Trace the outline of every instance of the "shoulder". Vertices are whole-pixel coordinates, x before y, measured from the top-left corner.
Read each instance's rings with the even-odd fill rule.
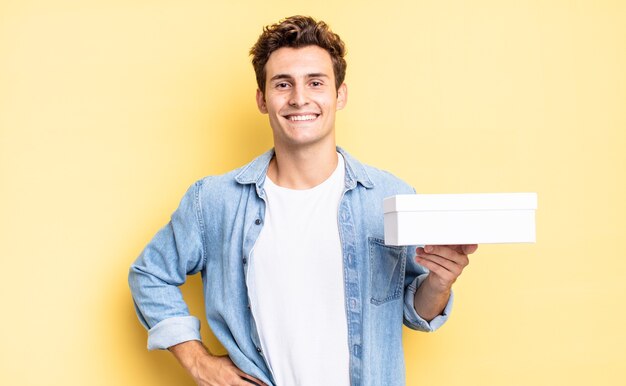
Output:
[[[218,175],[212,175],[206,176],[196,181],[194,184],[195,189],[198,195],[204,197],[209,196],[213,199],[219,199],[242,189],[245,185],[240,184],[237,180],[237,177],[243,169],[243,167]]]
[[[412,192],[413,188],[406,182],[392,173],[386,170],[381,169],[370,165],[364,165],[364,167],[377,188],[381,185],[389,186],[389,185],[401,190],[408,190]]]
[[[373,183],[373,188],[369,190],[376,195],[383,198],[399,194],[414,194],[415,192],[413,187],[400,178],[388,171],[368,165],[363,165]]]
[[[206,193],[215,193],[222,195],[242,190],[259,183],[265,178],[265,174],[270,161],[273,155],[273,149],[272,149],[257,157],[247,164],[235,169],[220,175],[214,175],[205,177],[195,183],[199,191]]]

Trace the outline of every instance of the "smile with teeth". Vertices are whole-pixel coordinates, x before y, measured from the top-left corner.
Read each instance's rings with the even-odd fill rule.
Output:
[[[286,117],[288,120],[293,121],[308,121],[313,120],[317,118],[318,114],[306,114],[304,115],[290,115]]]

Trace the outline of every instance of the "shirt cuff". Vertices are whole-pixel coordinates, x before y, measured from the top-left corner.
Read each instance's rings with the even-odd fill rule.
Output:
[[[186,341],[195,340],[201,341],[200,328],[200,322],[195,316],[184,316],[182,317],[173,317],[165,319],[153,326],[148,332],[148,342],[147,346],[148,350],[162,349],[166,349],[172,346]]]
[[[405,292],[404,297],[404,321],[406,326],[413,329],[426,332],[433,332],[442,326],[447,320],[450,314],[452,307],[454,295],[452,291],[451,293],[448,302],[441,314],[437,316],[429,322],[416,313],[414,302],[415,294],[418,288],[428,276],[428,273],[417,276],[412,283],[410,283]]]

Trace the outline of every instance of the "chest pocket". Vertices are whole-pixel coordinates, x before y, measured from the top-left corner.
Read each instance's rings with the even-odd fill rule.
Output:
[[[403,293],[403,285],[405,273],[406,259],[406,248],[402,247],[385,245],[383,240],[375,238],[368,238],[369,247],[371,302],[376,305],[378,305],[400,298]]]

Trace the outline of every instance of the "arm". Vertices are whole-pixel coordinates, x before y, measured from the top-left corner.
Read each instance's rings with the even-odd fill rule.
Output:
[[[191,316],[179,288],[186,280],[187,276],[200,272],[205,263],[204,251],[197,199],[199,184],[195,184],[186,193],[168,224],[159,230],[129,269],[129,283],[137,314],[139,319],[148,331],[148,349],[165,349],[173,345],[190,340],[200,340],[200,324],[198,319]]]
[[[424,320],[431,320],[442,313],[447,304],[450,297],[452,285],[460,275],[465,267],[469,264],[469,260],[468,255],[474,253],[478,246],[476,245],[455,245],[451,246],[428,246],[422,247],[416,249],[416,262],[429,270],[428,276],[416,291],[414,301],[415,310]]]
[[[204,386],[219,385],[265,385],[261,382],[241,372],[227,357],[212,356],[201,342],[200,321],[191,315],[178,287],[186,281],[186,277],[201,271],[204,267],[206,262],[199,198],[199,190],[202,185],[199,181],[188,190],[168,224],[157,233],[130,268],[129,282],[137,314],[141,322],[148,331],[148,349],[168,349],[191,375],[198,385]]]

